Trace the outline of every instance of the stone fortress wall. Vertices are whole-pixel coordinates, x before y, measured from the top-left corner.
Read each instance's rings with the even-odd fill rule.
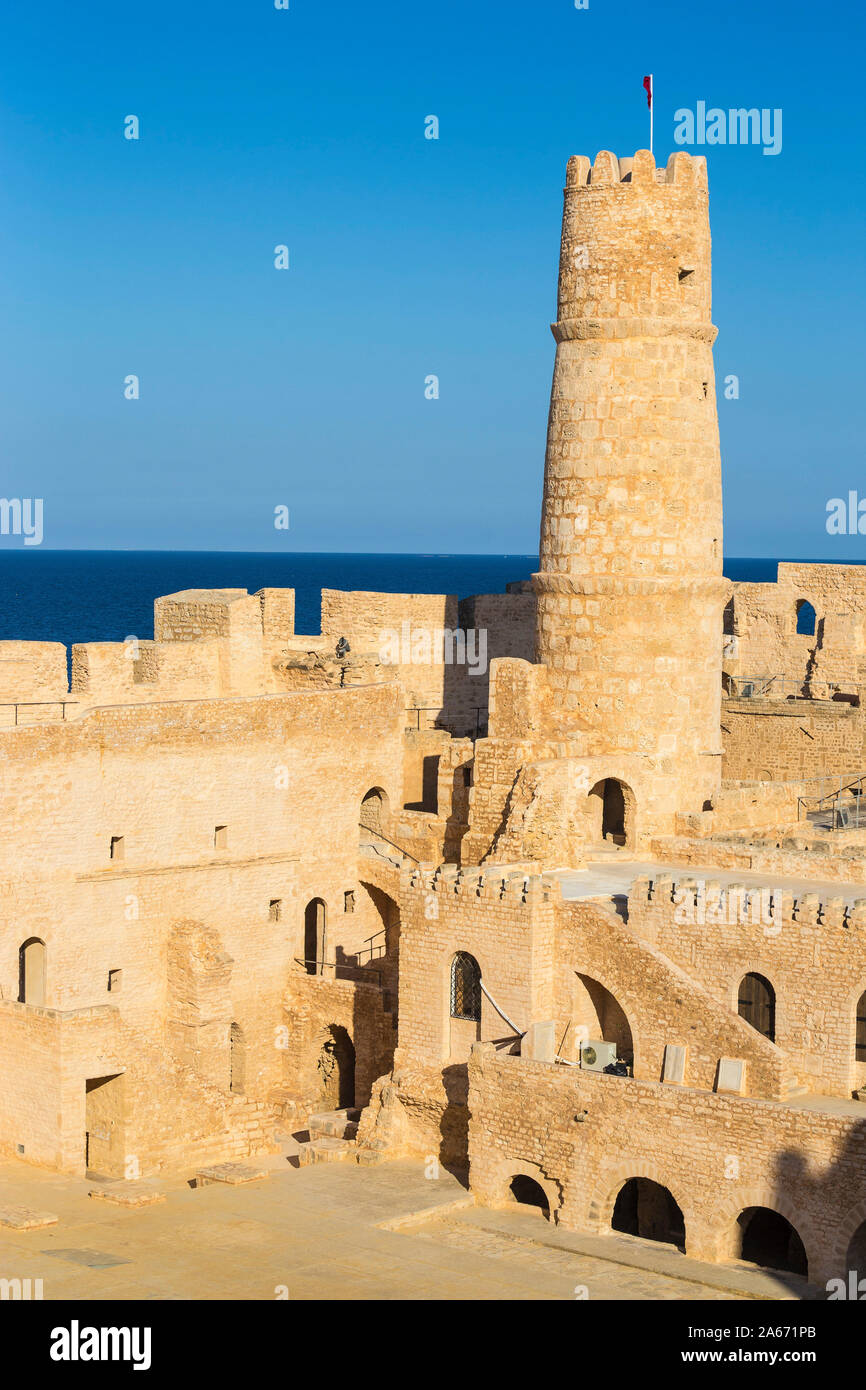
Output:
[[[504,1203],[516,1176],[536,1179],[554,1218],[577,1229],[608,1230],[623,1184],[639,1179],[674,1194],[689,1251],[711,1260],[742,1255],[743,1212],[767,1207],[796,1226],[814,1279],[843,1263],[866,1215],[860,1092],[866,1081],[866,828],[849,822],[864,764],[861,690],[866,567],[781,565],[776,585],[731,584],[722,579],[719,453],[711,354],[709,229],[704,161],[679,153],[661,170],[643,150],[630,160],[569,161],[538,574],[501,595],[456,596],[323,592],[321,635],[296,634],[292,590],[191,590],[156,599],[153,641],[0,644],[0,1151],[67,1172],[125,1179],[263,1151],[316,1112],[361,1109],[356,1157],[367,1163],[409,1153],[466,1166],[478,1201]],[[470,629],[486,638],[484,669],[438,659],[428,639]],[[612,1046],[630,1075],[587,1074],[580,1046],[589,1039]],[[743,1009],[743,982],[761,980],[770,992],[766,1027]],[[604,885],[603,870],[644,865],[626,892]],[[481,983],[470,1005],[454,983],[456,961]],[[845,823],[820,792],[830,782],[844,790]],[[755,874],[741,891],[713,882],[715,872]],[[590,865],[596,890],[570,897]]]

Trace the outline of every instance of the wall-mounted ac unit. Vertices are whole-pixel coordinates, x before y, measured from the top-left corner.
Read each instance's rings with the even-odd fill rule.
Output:
[[[616,1044],[610,1042],[597,1040],[586,1040],[581,1044],[580,1057],[580,1064],[582,1069],[597,1071],[603,1071],[605,1067],[615,1062],[617,1057],[617,1051]]]

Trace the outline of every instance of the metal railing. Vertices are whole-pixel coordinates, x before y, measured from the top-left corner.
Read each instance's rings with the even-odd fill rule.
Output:
[[[349,962],[328,961],[323,959],[308,959],[295,957],[295,962],[305,968],[307,974],[314,978],[325,978],[346,979],[364,983],[374,983],[371,977],[375,977],[375,983],[377,988],[381,989],[381,971],[368,965],[353,964]],[[325,975],[325,970],[334,971],[333,975]],[[311,971],[310,966],[316,967]]]
[[[359,822],[359,828],[366,831],[371,834],[376,836],[398,850],[401,856],[412,861],[414,863],[419,864],[422,862],[380,831],[368,825],[363,822]]]
[[[482,720],[482,714],[487,715],[488,711],[487,706],[473,706],[472,708],[476,715],[475,738],[486,737],[487,719]],[[443,706],[433,707],[407,707],[405,712],[416,715],[415,731],[420,731],[420,713],[434,713],[440,718],[443,714]],[[484,732],[482,732],[482,721],[484,725]]]
[[[794,678],[776,674],[764,675],[734,676],[725,672],[723,676],[723,692],[728,698],[743,699],[791,699],[814,700],[819,699],[840,701],[847,699],[860,703],[862,687],[856,683],[841,685],[837,682],[818,679],[813,681],[810,677]],[[814,688],[825,689],[828,693],[824,695],[815,695]]]
[[[385,927],[365,940],[364,944],[356,954],[361,965],[361,958],[366,952],[368,959],[367,964],[375,959],[382,959],[387,953],[387,933]]]
[[[0,709],[14,709],[14,726],[19,726],[18,711],[23,708],[59,706],[61,710],[61,720],[66,722],[66,708],[70,705],[76,705],[81,702],[71,700],[55,700],[51,701],[18,701],[0,702]]]
[[[861,813],[861,803],[866,795],[866,772],[853,778],[837,777],[824,777],[813,779],[819,786],[814,794],[805,793],[798,796],[798,821],[805,820],[830,830],[866,828],[866,807]],[[830,783],[829,790],[824,789]]]

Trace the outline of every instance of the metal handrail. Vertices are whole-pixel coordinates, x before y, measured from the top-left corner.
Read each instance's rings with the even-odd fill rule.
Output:
[[[359,821],[359,828],[379,837],[396,849],[406,858],[417,864],[422,862],[386,836],[381,832]]]
[[[432,707],[407,707],[404,712],[413,713],[419,716],[416,720],[415,730],[420,732],[420,713],[425,712],[432,712],[443,713],[443,706],[439,705]],[[482,712],[489,712],[487,706],[475,706],[471,708],[476,712],[476,723],[475,738],[480,737],[481,719]]]
[[[381,971],[368,966],[360,965],[353,965],[348,962],[329,962],[323,959],[307,959],[295,957],[295,963],[303,966],[314,965],[322,968],[312,972],[307,972],[313,978],[323,978],[323,968],[338,970],[350,970],[361,972],[365,981],[369,975],[375,975],[377,988],[381,989]]]
[[[60,705],[62,714],[62,721],[66,720],[65,710],[68,705],[78,705],[80,701],[66,700],[54,700],[50,701],[0,701],[0,708],[13,708],[15,713],[14,726],[19,726],[18,715],[19,708],[38,707],[44,707]]]

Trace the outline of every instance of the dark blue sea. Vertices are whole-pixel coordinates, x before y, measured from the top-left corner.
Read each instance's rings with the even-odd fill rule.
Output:
[[[311,636],[320,632],[320,590],[324,588],[455,594],[461,598],[477,593],[502,592],[509,581],[526,580],[537,567],[536,555],[442,555],[394,554],[66,551],[33,549],[0,550],[0,639],[49,640],[65,643],[122,640],[127,636],[152,637],[154,598],[186,588],[243,588],[253,592],[265,586],[296,589],[296,631]],[[728,559],[724,571],[733,580],[774,581],[777,562],[769,559]]]

